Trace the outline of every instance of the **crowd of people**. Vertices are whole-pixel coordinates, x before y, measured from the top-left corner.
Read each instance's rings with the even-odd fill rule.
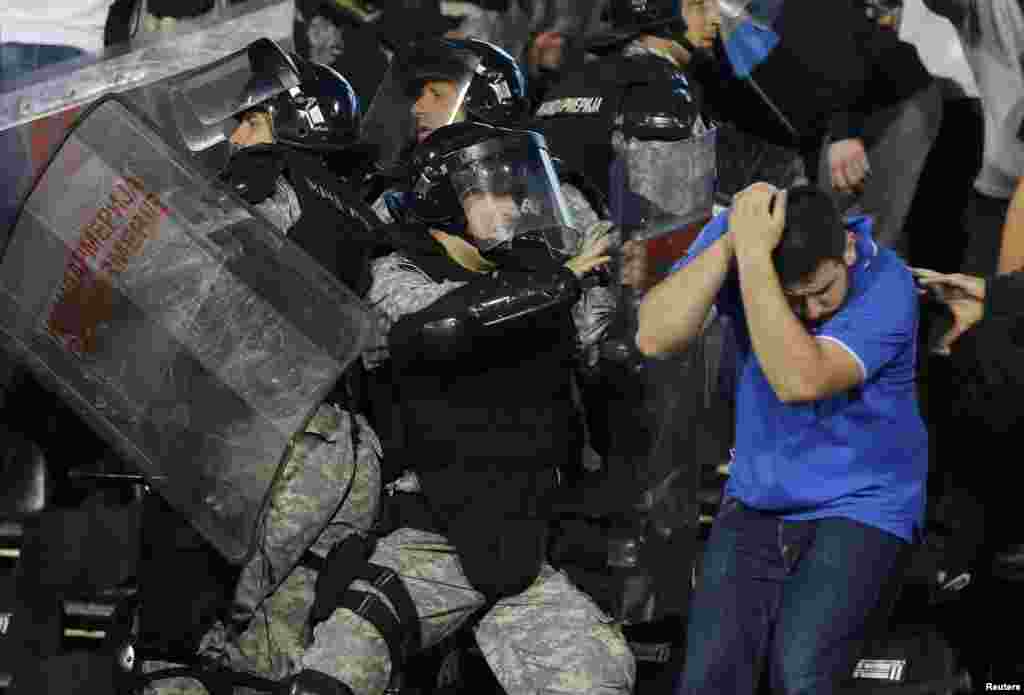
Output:
[[[292,683],[293,693],[398,693],[407,660],[469,625],[486,662],[506,693],[635,693],[638,666],[621,627],[631,610],[609,576],[638,560],[614,555],[614,529],[642,528],[650,614],[684,602],[688,621],[675,693],[791,693],[841,693],[885,617],[939,496],[951,497],[959,530],[931,583],[938,594],[989,581],[993,557],[1012,563],[1021,535],[1008,510],[1009,494],[939,450],[935,432],[952,425],[1011,448],[1024,376],[1018,295],[1024,292],[1024,8],[1015,0],[929,0],[905,5],[947,23],[943,40],[962,51],[964,69],[945,75],[933,59],[935,34],[911,31],[874,3],[797,0],[745,3],[710,0],[611,0],[603,12],[592,3],[385,4],[296,1],[293,54],[266,39],[236,54],[249,79],[198,70],[175,85],[180,113],[162,135],[206,166],[221,152],[223,166],[211,173],[368,306],[377,324],[372,344],[346,369],[290,448],[258,526],[257,552],[244,564],[228,610],[195,648],[205,662]],[[0,10],[1,78],[72,51],[98,51],[95,30],[124,38],[108,1],[65,14],[94,33],[91,44],[28,26],[32,8]],[[941,124],[965,93],[985,137],[976,143],[979,171],[957,172],[961,197],[934,201],[928,175],[949,143]],[[697,547],[697,483],[717,451],[729,451],[729,475],[706,546]],[[579,520],[600,518],[602,559],[590,567],[564,548],[584,547]],[[150,683],[153,694],[204,692],[199,679],[177,675]],[[921,392],[924,368],[951,384]],[[949,260],[947,267],[914,267],[915,256]],[[922,255],[920,234],[949,254]],[[725,441],[713,420],[731,417]],[[144,12],[173,11],[151,0]]]

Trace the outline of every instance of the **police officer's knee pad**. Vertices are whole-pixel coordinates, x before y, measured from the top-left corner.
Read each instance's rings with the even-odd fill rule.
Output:
[[[288,686],[284,692],[288,695],[355,695],[354,691],[347,685],[329,675],[319,671],[309,669],[305,669],[289,679]]]

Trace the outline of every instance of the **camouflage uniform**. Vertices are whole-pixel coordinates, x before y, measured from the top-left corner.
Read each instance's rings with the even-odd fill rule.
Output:
[[[520,594],[500,600],[485,614],[475,629],[476,642],[508,695],[534,695],[538,693],[569,693],[607,695],[632,692],[635,677],[633,657],[618,627],[591,599],[572,584],[564,573],[545,566],[533,584]],[[484,597],[472,588],[462,570],[454,548],[440,535],[403,527],[380,541],[370,562],[396,570],[409,591],[419,615],[424,648],[430,648],[455,631],[484,605]],[[380,695],[387,686],[391,670],[387,647],[374,627],[344,608],[316,628],[316,642],[303,656],[303,666],[328,673],[349,685],[357,695]],[[369,587],[357,582],[355,588],[366,591]]]
[[[279,478],[272,491],[254,556],[242,570],[235,596],[237,615],[251,619],[241,635],[219,622],[204,638],[200,654],[235,669],[279,680],[302,669],[302,655],[309,644],[308,614],[314,598],[315,572],[297,564],[307,548],[324,557],[334,544],[353,533],[367,533],[377,518],[381,484],[380,443],[364,418],[328,404],[322,404],[302,435],[296,437]],[[148,692],[161,695],[199,695],[206,692],[192,679],[177,678],[157,682]],[[150,672],[167,665],[152,661],[144,666]],[[314,643],[308,648],[324,650],[325,646]]]
[[[296,192],[288,182],[282,177],[277,177],[275,191],[270,197],[254,206],[262,214],[278,229],[285,232],[295,224],[301,215],[301,210]]]

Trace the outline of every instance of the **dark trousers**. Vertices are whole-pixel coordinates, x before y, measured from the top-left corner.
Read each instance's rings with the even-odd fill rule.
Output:
[[[749,695],[757,691],[763,669],[768,668],[772,690],[777,693],[826,695],[837,692],[841,684],[850,677],[867,639],[876,637],[891,607],[908,544],[895,535],[844,518],[791,522],[747,507],[735,499],[724,502],[706,548],[699,583],[691,609],[684,671],[677,681],[675,695]]]
[[[961,273],[982,276],[993,275],[996,271],[1002,239],[1002,231],[1009,208],[1010,199],[995,198],[981,194],[972,188],[965,213],[964,225],[967,235],[965,256]]]

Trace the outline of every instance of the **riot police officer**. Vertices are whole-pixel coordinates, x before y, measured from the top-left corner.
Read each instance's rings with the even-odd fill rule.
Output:
[[[364,134],[383,143],[404,143],[405,150],[443,124],[466,121],[505,126],[534,126],[526,78],[516,61],[506,52],[486,42],[474,40],[445,40],[420,43],[413,52],[396,63],[365,121]],[[580,384],[587,378],[585,372],[595,367],[602,339],[607,333],[617,300],[613,288],[598,285],[585,295],[586,311],[579,311],[581,320],[589,317],[595,320],[580,326],[587,334],[580,357],[580,378],[577,383],[579,464],[564,468],[566,483],[573,484],[601,467],[606,454],[607,422],[591,417],[593,409],[586,409]],[[593,226],[598,220],[610,218],[606,199],[600,188],[555,155],[551,156],[577,239],[568,246],[580,246],[579,232]],[[646,259],[643,245],[636,243],[621,244],[618,229],[610,232],[617,259],[621,259],[622,275],[635,285],[641,285]],[[411,192],[393,184],[373,205],[383,221],[403,220]],[[458,218],[447,226],[437,222],[439,231],[461,233]]]
[[[264,38],[207,71],[189,75],[168,88],[182,140],[197,153],[227,139],[231,155],[219,178],[349,289],[361,297],[370,288],[369,262],[376,240],[377,219],[355,190],[328,167],[328,158],[343,159],[354,151],[360,116],[358,101],[348,81],[328,66],[298,60]],[[344,647],[309,641],[308,615],[313,605],[318,571],[332,547],[352,535],[366,534],[376,520],[381,484],[381,445],[363,413],[358,391],[361,364],[357,360],[337,382],[300,435],[295,437],[259,524],[258,552],[244,565],[235,593],[232,617],[228,624],[219,623],[204,639],[203,655],[232,668],[276,679],[311,672],[331,692],[346,692],[347,685],[335,682],[329,668]],[[189,689],[189,685],[161,679],[157,690]]]
[[[697,54],[717,32],[718,16],[716,3],[699,0],[655,0],[643,3],[613,2],[609,4],[609,18],[616,31],[601,42],[590,40],[590,49],[602,55],[601,60],[591,61],[566,75],[550,89],[535,113],[540,126],[555,148],[572,168],[582,170],[610,196],[612,187],[609,170],[617,155],[612,136],[616,132],[639,139],[658,139],[643,134],[641,126],[651,129],[671,121],[679,128],[689,130],[689,139],[699,138],[714,128],[702,106],[700,90],[688,76],[688,69]],[[631,134],[622,129],[631,122],[636,126]]]
[[[509,123],[528,116],[522,73],[508,55],[484,43],[447,41],[420,45],[410,58],[393,66],[392,78],[382,86],[382,95],[396,95],[374,103],[367,117],[368,133],[391,142],[423,141],[438,129],[455,122]],[[600,365],[601,350],[615,354],[629,331],[625,321],[613,324],[621,298],[633,302],[634,289],[644,285],[645,247],[639,242],[623,244],[620,276],[630,283],[621,287],[598,286],[588,291],[575,310],[582,339],[574,395],[578,402],[576,463],[563,467],[566,488],[590,485],[595,470],[608,467],[611,442],[621,442],[633,430],[648,434],[670,410],[659,411],[656,401],[650,399],[642,417],[634,417],[629,411],[642,408],[643,394],[637,394],[637,380],[617,366]],[[561,165],[560,190],[569,210],[577,240],[566,239],[563,248],[580,248],[580,232],[591,228],[600,217],[608,217],[601,189]],[[651,173],[658,160],[664,168],[690,164],[694,148],[703,155],[710,146],[713,157],[713,132],[695,145],[687,138],[680,138],[671,121],[658,132],[673,138],[659,149],[638,147],[639,163]],[[663,207],[683,210],[699,192],[710,213],[709,167],[693,166],[695,186],[672,188],[671,181],[657,190]],[[606,567],[598,575],[581,573],[578,553],[573,557],[559,555],[558,561],[593,588],[602,587],[601,604],[609,610],[622,605],[622,593],[616,589],[604,591],[613,569]],[[387,191],[374,206],[384,220],[406,219],[415,196],[410,188]],[[457,216],[431,220],[431,233],[444,240],[465,234],[465,220]],[[625,466],[616,466],[624,474],[608,489],[630,490],[642,483],[657,484],[648,475],[628,477]],[[577,503],[559,504],[571,515],[602,512],[602,506],[589,499]],[[581,543],[573,530],[561,537],[560,547],[577,548]],[[634,437],[628,440],[633,459],[640,455],[635,449],[651,444],[648,439]],[[673,453],[664,448],[660,470],[669,467]],[[629,506],[629,494],[621,494],[615,504]],[[615,247],[621,239],[618,228],[611,233]],[[402,125],[396,115],[409,114],[409,119]],[[653,185],[661,180],[648,175],[646,182]],[[685,224],[696,224],[700,218],[690,216]],[[677,384],[678,378],[662,379],[668,384]],[[642,199],[635,193],[630,201]]]
[[[570,458],[573,409],[571,380],[577,341],[588,339],[576,320],[585,277],[607,261],[607,222],[586,229],[578,246],[542,136],[535,133],[466,122],[436,127],[412,152],[405,248],[374,262],[370,301],[385,313],[389,327],[388,347],[399,390],[408,439],[398,458],[406,474],[394,483],[394,499],[406,524],[379,542],[371,562],[399,567],[417,611],[419,644],[428,646],[482,610],[487,611],[474,630],[486,660],[507,692],[523,695],[554,688],[579,693],[624,693],[632,691],[635,664],[622,635],[593,601],[547,562],[545,550],[548,516],[545,502],[557,485],[559,470]],[[376,659],[380,683],[400,654],[384,651]],[[316,627],[335,635],[343,634],[339,615]],[[364,665],[338,666],[366,673]],[[347,635],[360,628],[351,622]]]
[[[714,41],[719,21],[717,3],[700,0],[629,2],[614,0],[608,7],[614,33],[590,45],[604,56],[567,75],[549,90],[536,113],[536,121],[555,151],[573,168],[584,171],[608,196],[613,220],[620,226],[622,237],[644,243],[650,286],[686,249],[714,210],[717,125],[704,107],[700,86],[691,78],[690,67]],[[583,490],[569,506],[613,520],[628,543],[644,549],[639,557],[619,558],[618,567],[646,573],[654,592],[650,600],[641,600],[632,618],[642,621],[685,611],[690,562],[694,555],[698,514],[696,495],[702,461],[710,460],[715,447],[705,440],[713,430],[705,427],[707,374],[700,350],[671,362],[643,359],[635,346],[636,312],[643,288],[621,287],[617,319],[602,346],[600,361],[586,374],[584,391],[594,431],[607,433],[605,478]]]
[[[364,121],[363,138],[380,146],[383,161],[402,167],[411,149],[438,128],[453,123],[466,121],[505,127],[533,126],[526,76],[519,65],[505,50],[483,41],[446,39],[419,43],[410,52],[395,61]],[[578,233],[575,245],[579,246],[579,232],[609,217],[606,198],[600,188],[557,156],[557,151],[551,158],[561,185],[562,196],[569,210],[571,223]],[[399,182],[389,181],[390,188],[377,197],[373,207],[384,222],[404,220],[412,193]],[[594,315],[607,316],[615,299],[607,289],[595,288],[586,300],[594,304]],[[462,221],[455,218],[440,229],[460,233]],[[596,335],[602,333],[607,326],[606,322],[588,329]],[[637,267],[643,263],[639,253],[635,253]],[[586,360],[591,363],[597,358],[592,353]],[[588,345],[597,346],[597,340],[587,340]]]

